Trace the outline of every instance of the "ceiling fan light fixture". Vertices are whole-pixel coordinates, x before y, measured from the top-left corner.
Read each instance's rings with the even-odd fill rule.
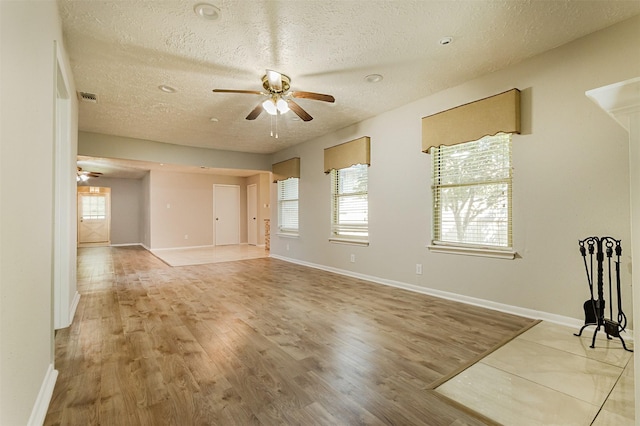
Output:
[[[276,104],[276,106],[278,110],[281,114],[283,114],[287,113],[290,109],[287,102],[284,99],[280,98],[279,98]]]
[[[278,111],[278,109],[276,105],[272,99],[265,100],[262,104],[263,109],[269,114],[272,115],[276,115]]]
[[[200,3],[194,6],[194,12],[200,17],[207,20],[215,20],[219,19],[220,15],[220,9],[213,5],[208,3]]]

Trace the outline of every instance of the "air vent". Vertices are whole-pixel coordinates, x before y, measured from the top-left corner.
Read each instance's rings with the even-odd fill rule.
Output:
[[[92,93],[84,92],[78,92],[78,99],[83,102],[97,103],[97,95]]]

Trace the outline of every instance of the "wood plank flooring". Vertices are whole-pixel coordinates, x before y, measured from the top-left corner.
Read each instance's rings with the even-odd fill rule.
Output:
[[[479,425],[491,423],[432,391],[436,383],[532,324],[531,320],[362,281],[269,258],[171,268],[140,247],[78,249],[78,282],[82,297],[72,326],[56,333],[56,367],[60,373],[44,425],[358,425]]]

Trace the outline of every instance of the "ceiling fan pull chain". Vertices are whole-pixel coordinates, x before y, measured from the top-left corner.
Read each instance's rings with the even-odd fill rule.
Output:
[[[276,117],[276,128],[275,137],[277,140],[278,136],[278,117],[280,114],[280,113],[278,110],[275,117]]]
[[[270,116],[270,136],[272,137],[274,136],[273,131],[273,116]]]

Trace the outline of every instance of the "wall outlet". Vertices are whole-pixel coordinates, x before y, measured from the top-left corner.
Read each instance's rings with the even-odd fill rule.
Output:
[[[290,247],[289,248],[289,244],[286,244],[286,250],[289,251]]]
[[[416,274],[418,275],[422,275],[422,264],[416,264]]]
[[[169,209],[171,208],[171,204],[167,203],[166,208]]]
[[[188,240],[189,237],[188,234],[185,234],[184,237],[185,240]]]
[[[350,257],[350,261],[351,263],[355,263],[355,254],[351,254]]]

